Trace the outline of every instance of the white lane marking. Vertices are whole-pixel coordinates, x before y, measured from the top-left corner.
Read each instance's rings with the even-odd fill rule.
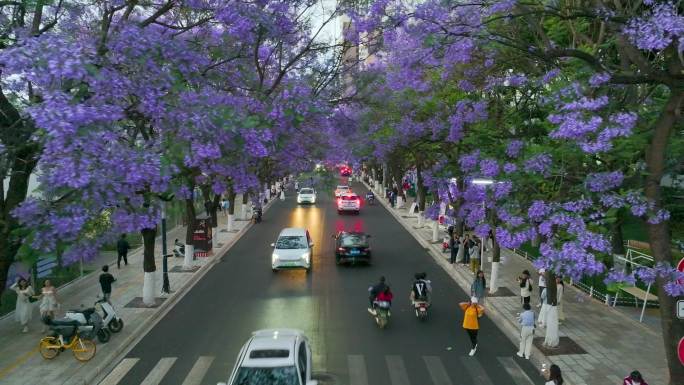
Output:
[[[410,385],[408,374],[405,367],[403,360],[401,356],[393,355],[389,355],[385,357],[392,385]]]
[[[424,356],[423,359],[424,360],[431,378],[434,385],[453,385],[440,358],[436,356]]]
[[[130,370],[139,360],[139,358],[126,358],[121,360],[117,366],[98,384],[100,385],[117,385],[120,381]]]
[[[146,377],[141,383],[141,385],[158,385],[177,359],[177,357],[163,357],[159,361]]]
[[[361,355],[348,355],[348,362],[350,381],[350,385],[368,385],[367,369],[364,357]]]
[[[195,363],[183,382],[182,385],[200,385],[202,380],[206,374],[214,359],[214,356],[200,356]]]
[[[508,373],[513,379],[516,385],[534,385],[534,383],[518,364],[512,357],[496,357],[499,361],[504,367]]]
[[[475,357],[466,356],[468,357],[461,357],[461,362],[465,367],[471,378],[470,383],[474,384],[483,385],[494,385],[486,373],[484,369]]]

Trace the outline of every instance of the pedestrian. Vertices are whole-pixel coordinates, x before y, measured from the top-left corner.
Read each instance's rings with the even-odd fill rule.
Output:
[[[640,372],[636,370],[631,372],[629,376],[624,378],[623,381],[623,385],[648,385],[646,381],[643,378]]]
[[[456,263],[462,263],[462,262],[464,258],[465,250],[465,246],[463,246],[463,241],[460,237],[456,236],[455,239],[456,243],[458,247],[456,258]]]
[[[473,242],[471,247],[469,251],[470,261],[470,267],[473,274],[476,274],[480,267],[480,247],[479,243],[482,240],[478,240],[478,242]]]
[[[228,200],[224,197],[221,202],[221,207],[224,215],[227,216],[228,216],[230,204]]]
[[[546,284],[545,269],[541,269],[538,271],[539,279],[539,284],[538,282],[539,290],[539,294],[540,302],[537,307],[541,307],[543,305],[544,301],[542,298],[542,294],[544,289],[546,288]]]
[[[540,327],[545,327],[546,319],[547,314],[550,306],[547,302],[547,289],[545,288],[541,290],[541,301],[543,304],[538,317],[538,321],[537,321]]]
[[[117,267],[120,268],[120,265],[122,258],[126,266],[128,264],[127,261],[127,255],[129,248],[130,250],[130,246],[126,238],[126,234],[121,234],[121,235],[117,243],[117,250],[118,254],[117,263]]]
[[[285,192],[286,191],[282,190],[280,192],[280,200],[283,201],[285,200]]]
[[[525,303],[523,306],[524,311],[520,315],[518,319],[521,327],[519,350],[516,355],[529,360],[530,358],[532,344],[534,336],[535,324],[535,315],[529,303]]]
[[[456,262],[459,251],[460,245],[458,238],[456,234],[452,232],[450,235],[449,243],[450,253],[450,262],[452,265]]]
[[[471,285],[471,297],[477,298],[479,304],[484,305],[485,301],[486,289],[486,280],[484,272],[482,270],[478,270],[474,279]]]
[[[297,180],[295,180],[294,183],[294,187],[296,192],[300,191],[299,190],[299,184]]]
[[[532,289],[532,285],[529,270],[524,270],[521,275],[517,278],[517,282],[519,283],[521,299],[522,304],[528,303],[529,305]]]
[[[468,237],[470,236],[466,234],[462,242],[463,254],[462,264],[468,265],[470,261],[470,250],[473,244],[472,240]]]
[[[102,272],[99,277],[99,280],[104,299],[109,302],[111,295],[112,287],[112,283],[116,281],[112,274],[109,273],[109,266],[105,264],[102,268]]]
[[[52,284],[50,280],[45,280],[44,286],[41,290],[40,299],[41,297],[41,302],[39,307],[41,316],[41,320],[45,320],[46,318],[53,319],[55,318],[55,313],[59,306],[59,303],[57,299],[57,290]],[[44,324],[42,332],[46,332],[46,325]]]
[[[18,277],[17,281],[9,288],[17,293],[17,297],[15,311],[15,319],[19,322],[22,327],[22,333],[28,333],[28,324],[32,317],[31,299],[33,299],[34,293],[33,289],[28,281],[24,278]]]
[[[565,318],[563,308],[563,299],[562,299],[564,292],[564,284],[563,280],[561,276],[557,276],[556,279],[557,307],[559,323],[565,320]]]
[[[479,327],[479,323],[478,319],[484,314],[484,308],[478,305],[478,299],[475,297],[471,297],[469,302],[464,302],[459,304],[460,308],[464,311],[463,326],[467,333],[471,342],[471,349],[469,353],[470,356],[474,356],[477,348],[477,338]]]
[[[556,364],[552,364],[549,369],[543,368],[542,371],[547,381],[545,385],[563,385],[563,380],[560,368]]]

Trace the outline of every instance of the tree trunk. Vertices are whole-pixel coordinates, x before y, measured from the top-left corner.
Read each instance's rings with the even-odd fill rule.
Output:
[[[621,257],[624,258],[626,254],[622,229],[622,225],[624,218],[625,213],[624,209],[620,209],[617,214],[616,220],[611,226],[611,240],[612,258],[606,258],[604,262],[609,270],[617,263],[619,265],[624,265],[624,261],[617,258]]]
[[[679,118],[684,98],[684,91],[675,89],[672,93],[659,118],[655,123],[651,140],[646,155],[647,172],[644,189],[645,197],[655,205],[655,210],[663,209],[662,194],[660,184],[665,168],[665,156],[669,138]],[[684,334],[684,321],[675,319],[676,298],[668,295],[664,288],[665,280],[659,277],[656,280],[658,291],[663,339],[670,376],[669,385],[684,384],[684,366],[679,361],[677,351],[677,343]],[[669,224],[666,220],[662,222],[654,224],[647,223],[648,235],[652,253],[656,263],[663,262],[673,266],[674,260],[671,252]]]
[[[416,167],[416,173],[417,177],[416,186],[416,191],[418,204],[418,208],[419,212],[425,211],[426,201],[426,187],[425,189],[422,173],[422,168],[419,163]]]
[[[185,247],[185,252],[183,264],[183,269],[188,269],[192,268],[192,263],[194,255],[194,243],[193,238],[195,227],[196,218],[196,214],[194,205],[194,201],[191,197],[185,200],[186,208],[185,212],[187,225],[186,230]]]
[[[242,220],[246,220],[248,219],[247,214],[247,208],[249,204],[249,193],[245,191],[242,195],[242,207],[241,209],[242,213],[241,217]],[[259,195],[257,194],[256,196],[258,200],[259,199]],[[262,203],[264,202],[260,202],[258,203]]]
[[[155,305],[155,273],[156,269],[155,258],[155,244],[157,229],[155,228],[141,229],[143,241],[143,268],[144,272],[143,293],[143,303],[148,306],[152,306]]]
[[[229,208],[227,218],[227,231],[233,231],[233,225],[235,209],[236,194],[232,187],[230,187],[228,193]]]
[[[552,271],[546,271],[546,304],[548,307],[546,310],[546,331],[544,345],[550,347],[556,347],[559,345],[558,322],[557,296],[556,277]]]

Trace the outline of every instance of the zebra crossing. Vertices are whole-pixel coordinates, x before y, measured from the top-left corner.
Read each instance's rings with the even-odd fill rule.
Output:
[[[490,377],[492,371],[487,371],[478,360],[471,357],[463,356],[457,359],[465,369],[465,373],[459,373],[458,377],[449,374],[443,357],[435,356],[423,356],[421,361],[429,377],[422,380],[418,383],[410,381],[408,371],[403,357],[398,355],[388,355],[384,357],[385,368],[369,367],[365,355],[353,354],[347,356],[347,367],[348,373],[339,373],[349,380],[334,384],[322,383],[320,385],[371,385],[369,378],[369,371],[384,369],[384,373],[390,385],[457,385],[461,384],[496,385],[502,384]],[[199,356],[182,382],[176,381],[182,385],[197,385],[210,384],[205,378],[214,361],[215,356]],[[512,357],[496,357],[497,361],[510,377],[506,385],[531,385],[535,384],[520,366],[517,360]],[[177,357],[161,357],[140,383],[142,385],[159,385],[163,379],[165,383],[175,383],[165,377],[177,360]],[[124,379],[126,375],[140,362],[141,358],[124,358],[98,385],[127,385],[133,383]]]

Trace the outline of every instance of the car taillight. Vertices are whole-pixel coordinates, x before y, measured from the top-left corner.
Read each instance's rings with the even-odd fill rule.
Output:
[[[337,202],[338,206],[340,203],[341,205],[342,199],[338,199]]]

